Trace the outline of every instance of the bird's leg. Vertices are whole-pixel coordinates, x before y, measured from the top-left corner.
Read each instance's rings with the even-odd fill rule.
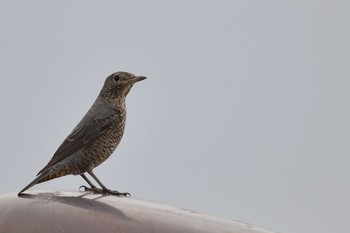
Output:
[[[98,189],[97,187],[93,185],[91,181],[83,174],[81,174],[81,176],[90,186],[90,188],[84,185],[80,186],[79,189],[84,188],[84,191],[92,191],[98,193],[103,193],[105,192],[101,189]]]
[[[115,190],[111,190],[106,188],[102,183],[95,175],[92,171],[88,171],[88,172],[94,179],[102,188],[103,193],[108,194],[110,194],[118,196],[131,196],[130,193],[126,192],[125,193],[119,192]],[[98,190],[100,190],[99,188]]]

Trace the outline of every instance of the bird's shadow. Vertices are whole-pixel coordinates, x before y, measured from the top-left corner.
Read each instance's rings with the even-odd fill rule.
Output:
[[[51,202],[57,202],[62,204],[84,209],[90,211],[97,211],[106,214],[110,214],[116,216],[125,220],[134,220],[127,216],[124,212],[117,208],[111,205],[98,201],[98,199],[104,198],[104,194],[95,198],[89,199],[91,198],[85,198],[85,196],[93,195],[89,192],[86,192],[81,195],[77,196],[61,196],[61,192],[53,192],[55,193],[47,192],[32,194],[22,194],[18,197],[31,199],[35,199],[44,203]]]

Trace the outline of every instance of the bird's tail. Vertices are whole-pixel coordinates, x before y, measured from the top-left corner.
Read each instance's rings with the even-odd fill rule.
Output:
[[[43,182],[49,179],[50,171],[52,169],[48,169],[46,170],[39,175],[30,183],[19,192],[18,195],[20,195],[26,190],[30,188],[36,184]]]

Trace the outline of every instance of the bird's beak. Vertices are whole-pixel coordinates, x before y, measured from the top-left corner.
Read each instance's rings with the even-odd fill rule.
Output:
[[[135,83],[143,80],[147,78],[143,76],[135,76],[135,77],[131,79],[132,83],[134,84]]]

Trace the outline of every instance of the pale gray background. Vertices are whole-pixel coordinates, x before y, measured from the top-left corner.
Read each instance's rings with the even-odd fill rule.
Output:
[[[265,228],[287,233],[350,233],[350,156],[350,90],[350,1],[309,1],[301,0],[279,1],[97,1],[0,1],[0,92],[1,192],[16,192],[23,188],[49,160],[59,145],[85,113],[98,94],[106,76],[115,71],[124,70],[150,78],[134,86],[127,99],[128,115],[126,133],[116,153],[105,163],[94,171],[107,186],[132,193],[136,197],[168,203],[183,208],[189,208],[221,216],[247,221]],[[79,177],[68,176],[35,187],[35,189],[76,189],[85,182]]]

